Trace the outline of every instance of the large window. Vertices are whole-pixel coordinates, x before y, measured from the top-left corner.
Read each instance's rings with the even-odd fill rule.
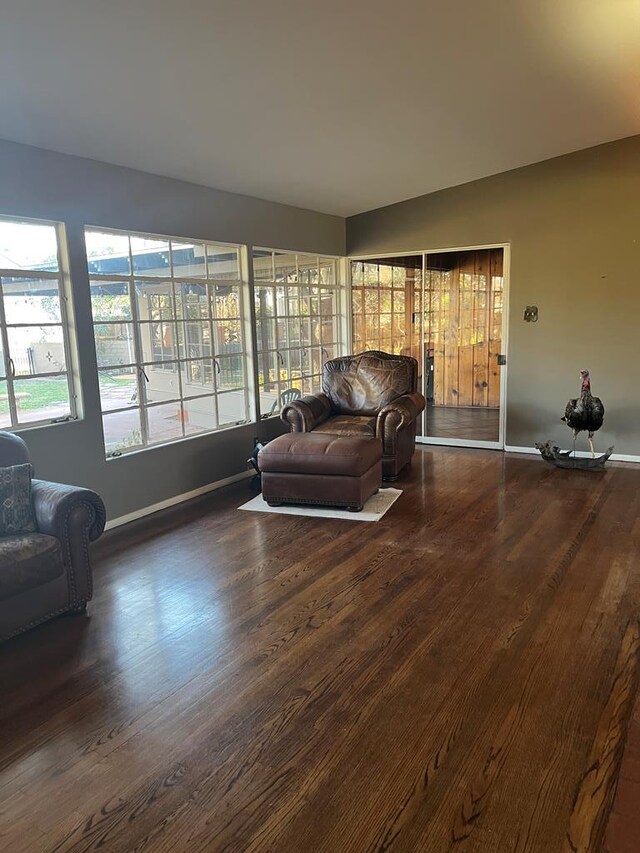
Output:
[[[340,312],[341,290],[338,285],[338,260],[334,258],[256,248],[253,253],[254,288],[257,329],[257,354],[260,401],[262,417],[278,413],[283,402],[290,397],[314,393],[321,389],[322,367],[324,362],[340,354],[341,333]]]
[[[70,349],[61,247],[62,227],[57,223],[0,218],[0,428],[10,428],[65,420],[77,416],[70,366]]]
[[[247,422],[251,416],[244,328],[243,289],[240,273],[240,253],[239,246],[215,245],[148,235],[89,229],[85,231],[106,455],[117,456],[125,452]]]

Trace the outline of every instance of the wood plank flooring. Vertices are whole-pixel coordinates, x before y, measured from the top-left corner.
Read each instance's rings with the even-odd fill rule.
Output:
[[[95,595],[87,616],[58,620],[0,646],[0,851],[277,851],[281,853],[364,853],[368,851],[498,853],[600,852],[638,679],[640,592],[640,469],[617,464],[601,475],[553,469],[535,458],[493,452],[419,447],[399,500],[378,524],[237,512],[250,493],[243,483],[105,538],[95,561]]]
[[[428,405],[426,411],[426,419],[427,435],[433,437],[465,440],[488,441],[498,442],[499,438],[499,430],[500,410],[496,408],[440,406]]]

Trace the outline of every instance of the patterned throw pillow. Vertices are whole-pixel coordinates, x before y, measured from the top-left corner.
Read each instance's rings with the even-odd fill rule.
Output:
[[[0,536],[7,536],[37,531],[36,520],[31,498],[31,488],[32,466],[28,463],[4,468],[0,468]]]

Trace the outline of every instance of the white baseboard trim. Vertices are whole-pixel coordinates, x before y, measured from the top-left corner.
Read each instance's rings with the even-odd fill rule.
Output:
[[[505,445],[505,452],[514,453],[531,454],[541,459],[539,451],[534,447],[513,446]],[[640,455],[617,454],[613,453],[610,458],[611,461],[627,462],[640,464]],[[592,454],[588,451],[577,451],[576,456],[580,458],[589,458]],[[595,455],[601,455],[597,451]]]
[[[248,469],[247,471],[228,477],[187,492],[169,498],[165,500],[143,508],[117,518],[107,521],[105,530],[110,530],[152,514],[159,511],[176,505],[216,490],[254,475],[256,473]]]
[[[416,443],[426,447],[450,447],[476,449],[504,450],[499,443],[486,441],[461,439],[455,439],[431,437],[431,438],[416,436]]]

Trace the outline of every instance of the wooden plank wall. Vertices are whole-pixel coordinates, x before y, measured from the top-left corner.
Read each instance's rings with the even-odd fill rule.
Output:
[[[425,286],[425,343],[427,356],[433,356],[434,390],[435,405],[474,407],[498,407],[500,402],[500,370],[496,359],[501,350],[502,300],[502,249],[497,249],[433,255],[428,256]]]

